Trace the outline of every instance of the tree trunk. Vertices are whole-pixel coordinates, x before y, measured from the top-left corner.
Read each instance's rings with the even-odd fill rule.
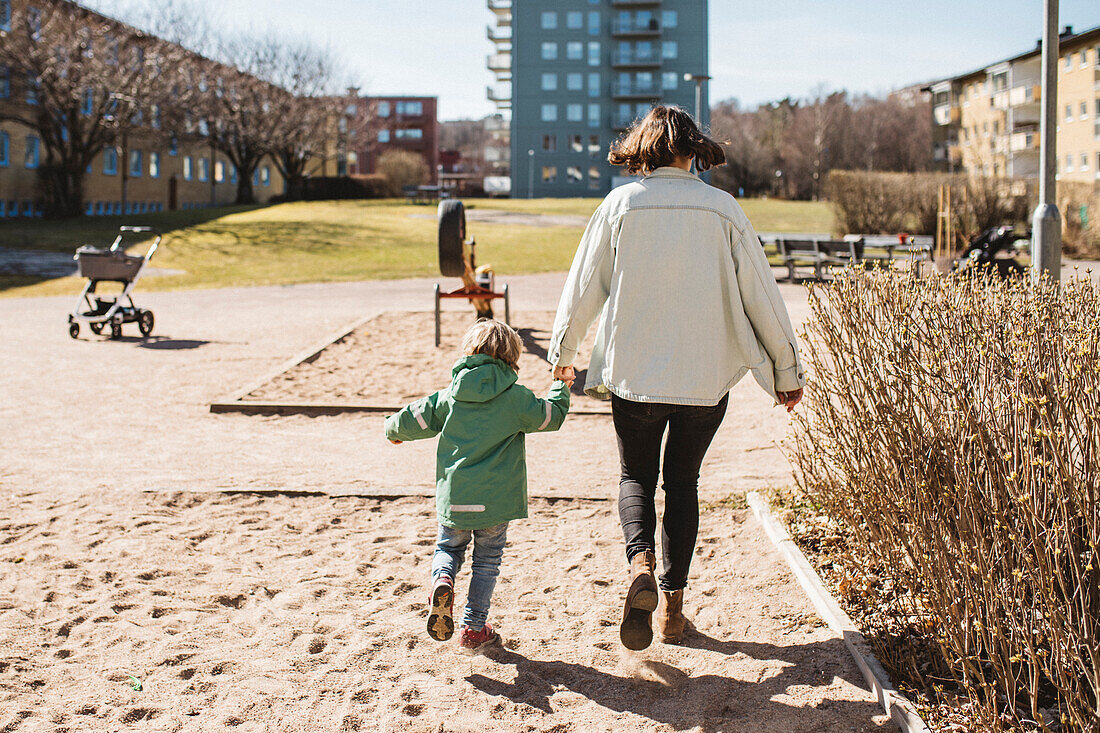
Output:
[[[288,177],[285,181],[286,190],[285,197],[287,201],[294,201],[303,200],[305,193],[305,178],[300,174],[296,174]]]
[[[85,172],[83,167],[70,168],[62,165],[48,165],[40,168],[40,178],[45,200],[45,215],[51,218],[65,218],[78,217],[84,214],[83,185]]]
[[[248,175],[244,175],[243,171],[239,171],[238,177],[237,192],[235,204],[250,204],[255,203],[255,199],[252,178],[253,174],[251,171]]]

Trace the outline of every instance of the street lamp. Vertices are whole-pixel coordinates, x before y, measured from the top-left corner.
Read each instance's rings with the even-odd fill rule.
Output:
[[[1037,279],[1045,271],[1056,281],[1060,278],[1061,264],[1061,218],[1056,203],[1056,149],[1057,63],[1059,56],[1059,7],[1058,0],[1046,0],[1044,10],[1044,25],[1041,62],[1042,75],[1041,96],[1043,103],[1040,126],[1041,130],[1039,203],[1032,217],[1031,267],[1033,279]]]
[[[683,79],[689,82],[694,81],[695,85],[695,117],[698,124],[702,125],[703,121],[701,117],[702,105],[702,86],[704,82],[709,80],[713,77],[703,74],[697,74],[685,73]]]
[[[533,198],[534,172],[534,156],[535,152],[533,148],[528,150],[529,162],[529,183],[528,198]]]

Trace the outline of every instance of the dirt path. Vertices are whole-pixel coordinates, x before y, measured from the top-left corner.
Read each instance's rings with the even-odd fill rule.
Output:
[[[137,294],[157,314],[157,339],[69,340],[64,317],[75,298],[0,300],[0,337],[6,345],[0,416],[5,445],[0,474],[0,707],[0,730],[319,730],[748,731],[877,730],[876,711],[840,641],[823,629],[754,521],[727,507],[707,511],[686,605],[701,631],[686,648],[655,647],[636,657],[623,656],[614,640],[624,561],[612,501],[617,483],[614,438],[606,416],[574,416],[561,432],[529,440],[531,494],[543,497],[593,497],[605,501],[533,501],[531,520],[515,523],[494,612],[511,643],[495,657],[466,660],[427,638],[420,626],[433,513],[427,498],[378,499],[329,495],[431,493],[434,449],[428,441],[393,448],[381,438],[381,416],[267,418],[208,414],[207,403],[243,386],[334,329],[376,311],[430,309],[432,280]],[[701,495],[712,505],[742,490],[789,482],[789,469],[773,442],[785,435],[787,420],[749,379],[733,390],[729,414],[703,469]],[[516,312],[552,310],[563,275],[510,278]],[[322,496],[223,495],[213,489],[325,492]],[[784,287],[796,319],[805,313],[803,290]],[[142,693],[128,688],[127,673],[145,681]]]

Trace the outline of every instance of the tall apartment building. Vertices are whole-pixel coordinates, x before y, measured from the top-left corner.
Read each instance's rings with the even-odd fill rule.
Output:
[[[978,175],[1033,178],[1039,175],[1041,92],[1041,47],[1037,48],[965,74],[937,81],[924,88],[932,95],[934,160],[940,170],[965,172]],[[1058,64],[1058,125],[1056,139],[1059,180],[1100,181],[1100,26],[1075,35],[1068,26],[1060,36],[1060,56]]]
[[[497,20],[487,34],[496,47],[487,62],[502,88],[489,88],[488,97],[502,109],[511,109],[511,180],[513,197],[602,196],[624,179],[606,160],[609,144],[655,103],[676,104],[695,112],[695,82],[685,80],[685,74],[706,75],[708,68],[707,0],[557,0],[551,4],[529,0],[487,0]],[[704,86],[701,107],[701,124],[709,123],[708,99]]]
[[[237,171],[231,162],[204,141],[201,129],[173,138],[160,129],[155,112],[144,108],[144,124],[114,144],[106,146],[88,168],[84,182],[85,215],[130,215],[165,210],[196,208],[232,204],[237,194]],[[42,192],[38,172],[46,160],[44,144],[36,130],[9,120],[0,120],[0,218],[36,216],[42,213]],[[31,80],[14,78],[7,68],[0,66],[0,109],[25,113],[39,103]],[[67,0],[0,0],[0,42],[21,18],[40,17],[47,7]],[[283,192],[283,181],[274,163],[266,157],[257,168],[253,179],[255,198],[261,203]],[[80,8],[90,23],[101,23],[118,29],[118,36],[135,32],[131,27],[87,8]]]

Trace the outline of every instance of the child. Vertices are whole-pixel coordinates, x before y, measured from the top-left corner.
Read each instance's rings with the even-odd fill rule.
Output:
[[[385,420],[385,435],[393,444],[438,435],[436,508],[439,525],[437,544],[432,563],[433,586],[427,629],[434,640],[447,641],[454,633],[453,606],[455,577],[462,564],[467,545],[473,540],[472,575],[461,629],[460,650],[469,655],[500,638],[486,620],[506,539],[508,521],[528,517],[524,433],[558,431],[569,409],[569,383],[555,380],[545,401],[517,383],[518,362],[522,346],[518,334],[506,324],[488,319],[478,321],[465,335],[462,342],[463,357],[453,366],[451,386],[409,405]]]

